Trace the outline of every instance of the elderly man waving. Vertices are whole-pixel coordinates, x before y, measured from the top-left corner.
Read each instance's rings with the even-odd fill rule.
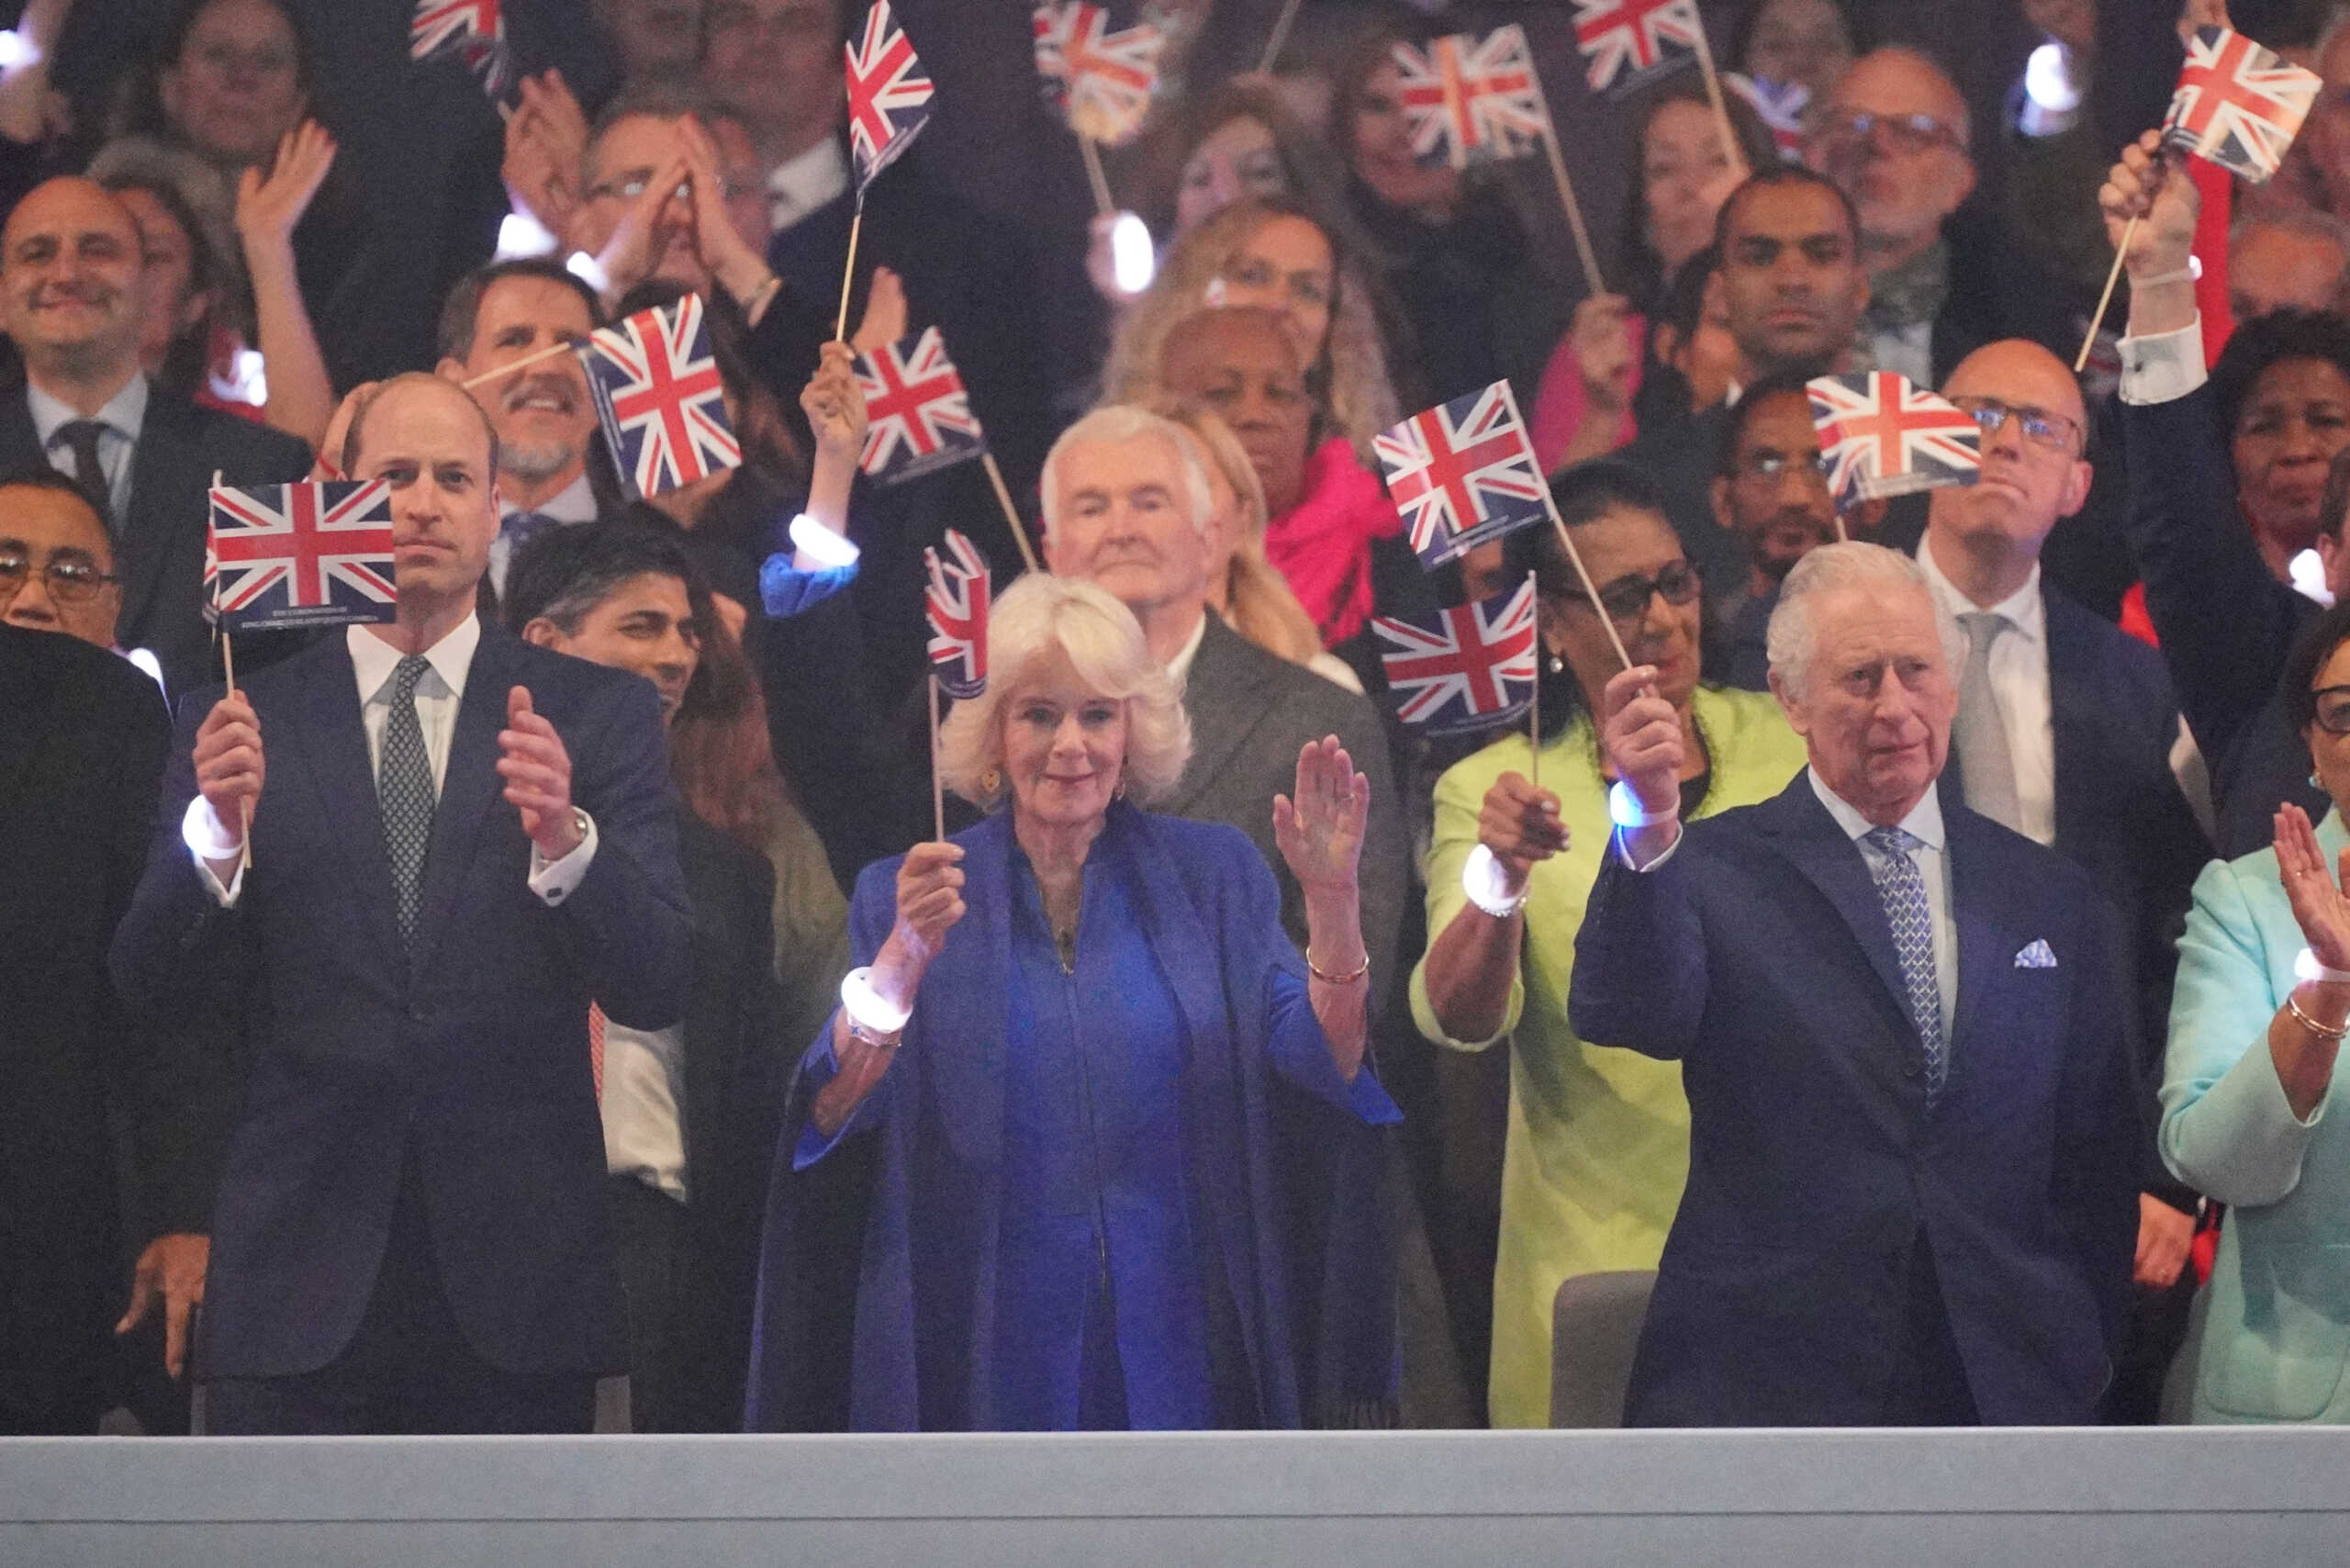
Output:
[[[1676,820],[1681,727],[1635,668],[1605,691],[1604,745],[1622,784],[1617,832],[1580,934],[1570,1008],[1577,1033],[1682,1062],[1693,1120],[1691,1177],[1666,1246],[1628,1395],[1627,1421],[1641,1425],[1919,1425],[2087,1422],[2108,1382],[2131,1279],[2142,1124],[2135,1092],[2135,1013],[2110,917],[2086,872],[1937,790],[1956,705],[1955,629],[1938,610],[1915,563],[1875,545],[1848,543],[1813,551],[1789,574],[1769,631],[1770,685],[1807,748],[1810,766],[1775,800],[1684,826]]]

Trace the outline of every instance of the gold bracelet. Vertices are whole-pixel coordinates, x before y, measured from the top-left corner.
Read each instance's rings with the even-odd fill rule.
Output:
[[[2350,1022],[2332,1027],[2320,1024],[2299,1005],[2297,998],[2289,991],[2286,1000],[2286,1007],[2292,1017],[2306,1030],[2319,1038],[2339,1043],[2350,1033]]]
[[[1354,971],[1342,975],[1330,974],[1315,964],[1309,948],[1304,957],[1310,973],[1316,979],[1332,985],[1348,985],[1362,980],[1367,975],[1370,966],[1367,951],[1361,964]]]

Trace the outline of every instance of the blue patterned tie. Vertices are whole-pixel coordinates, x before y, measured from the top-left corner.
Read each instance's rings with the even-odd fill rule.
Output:
[[[1912,856],[1923,842],[1897,826],[1879,826],[1863,835],[1881,858],[1871,868],[1891,930],[1910,1007],[1923,1049],[1926,1093],[1930,1107],[1939,1097],[1947,1072],[1931,919],[1923,876]]]
[[[395,882],[398,926],[404,946],[411,946],[420,896],[421,877],[436,804],[436,789],[415,702],[416,689],[431,666],[425,656],[403,655],[396,668],[378,772],[379,808]]]

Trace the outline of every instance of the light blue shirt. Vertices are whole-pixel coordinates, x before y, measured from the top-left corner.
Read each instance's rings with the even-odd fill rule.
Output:
[[[127,384],[93,416],[102,425],[97,452],[107,487],[114,529],[118,532],[129,510],[133,451],[141,432],[150,398],[150,386],[143,373],[134,373]],[[73,451],[57,434],[63,426],[84,416],[28,380],[27,389],[28,408],[38,439],[50,465],[60,472],[81,481]]]
[[[1911,811],[1897,825],[1922,846],[1910,853],[1923,879],[1933,935],[1934,958],[1944,1041],[1949,1043],[1955,1009],[1958,958],[1956,926],[1950,902],[1945,829],[1936,788],[1930,787]],[[1875,826],[1827,786],[1815,768],[1807,768],[1807,776],[1814,793],[1860,850],[1874,881],[1885,868],[1886,856],[1865,838]]]

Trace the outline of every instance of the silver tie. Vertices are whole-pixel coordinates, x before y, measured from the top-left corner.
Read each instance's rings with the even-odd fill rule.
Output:
[[[1953,736],[1960,756],[1966,804],[1974,811],[2016,831],[2023,830],[2009,734],[1993,683],[1989,660],[1996,639],[2008,623],[2005,616],[1979,610],[1957,617],[1970,642],[1961,681]]]

